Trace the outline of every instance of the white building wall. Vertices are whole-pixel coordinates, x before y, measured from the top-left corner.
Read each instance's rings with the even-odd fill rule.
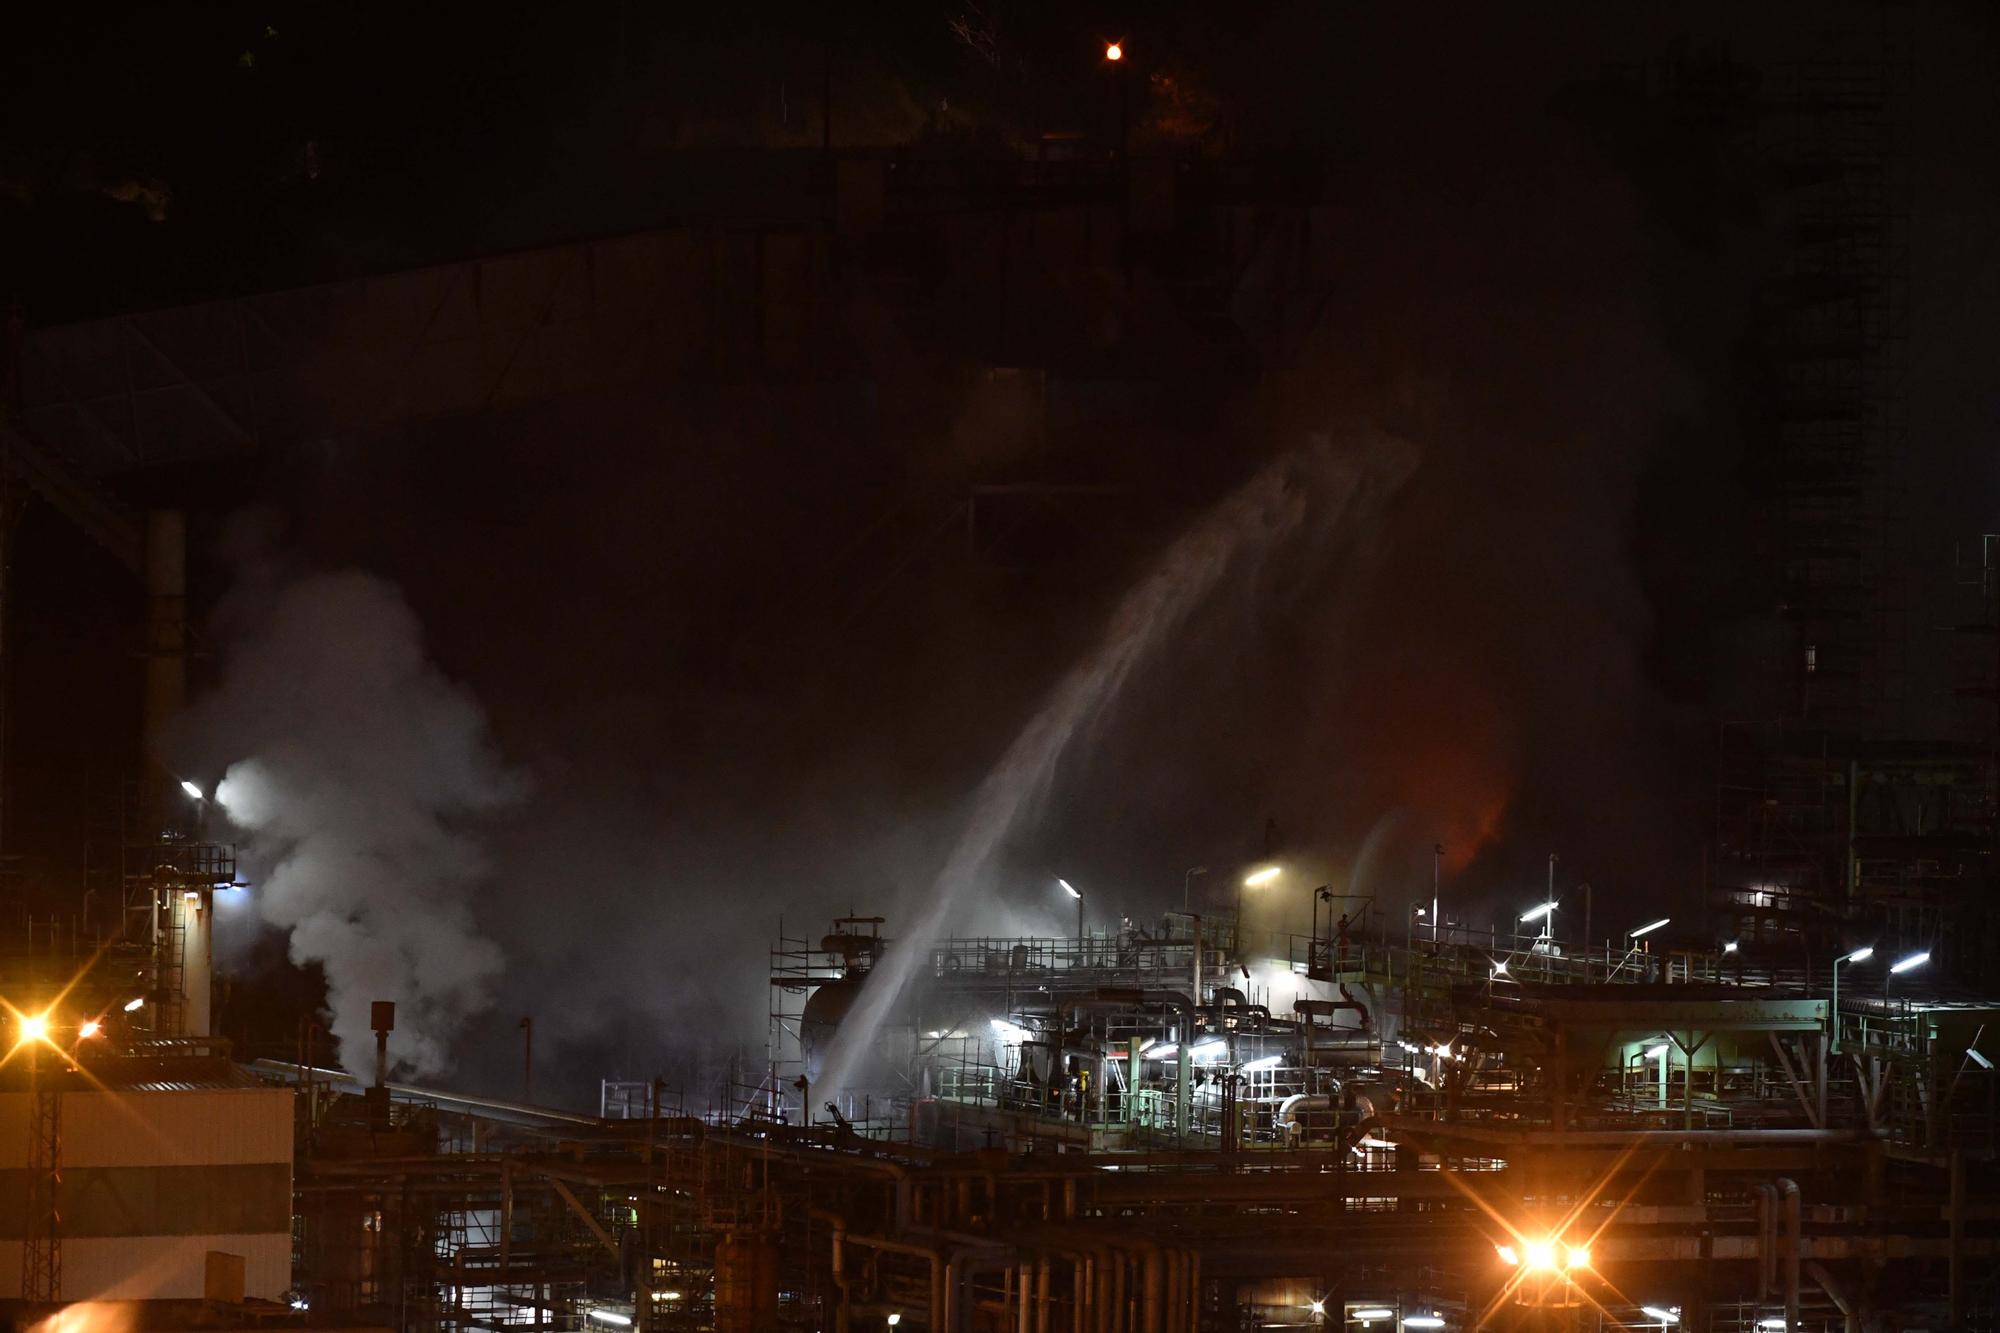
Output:
[[[293,1093],[287,1089],[247,1088],[151,1092],[75,1092],[62,1095],[62,1167],[64,1174],[63,1299],[201,1297],[208,1251],[244,1256],[246,1295],[277,1300],[290,1286],[290,1232]],[[26,1199],[29,1097],[17,1091],[0,1095],[0,1191]],[[20,1295],[22,1203],[0,1202],[0,1299]],[[253,1232],[228,1227],[228,1222],[255,1218],[259,1225]]]

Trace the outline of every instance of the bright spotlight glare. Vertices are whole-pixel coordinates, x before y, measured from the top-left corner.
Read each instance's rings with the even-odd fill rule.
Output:
[[[1496,1246],[1496,1252],[1501,1260],[1510,1266],[1520,1266],[1520,1257],[1516,1250],[1510,1245],[1501,1244]]]
[[[886,1319],[886,1324],[890,1327],[897,1327],[900,1323],[902,1317],[900,1313],[890,1313]]]
[[[1930,954],[1927,950],[1907,957],[1892,965],[1889,970],[1893,974],[1899,974],[1923,965],[1930,960]]]
[[[1314,1299],[1309,1302],[1309,1312],[1315,1315],[1323,1315],[1325,1311],[1324,1301],[1318,1299]]]
[[[1679,1322],[1679,1313],[1673,1309],[1651,1306],[1642,1306],[1640,1312],[1652,1319],[1664,1324],[1673,1324]]]
[[[48,1032],[48,1022],[46,1014],[22,1015],[19,1021],[21,1041],[46,1041]]]
[[[1075,899],[1082,899],[1081,893],[1070,884],[1066,879],[1058,878],[1057,882],[1062,889],[1070,896]]]
[[[1537,921],[1550,914],[1556,909],[1557,904],[1553,902],[1547,902],[1519,916],[1519,922],[1526,923]]]
[[[1493,970],[1493,974],[1495,977],[1508,975],[1508,964],[1505,960],[1495,963]]]
[[[123,1007],[123,1011],[127,1013],[136,1012],[144,1006],[145,1000],[143,996],[136,997],[126,1003]]]
[[[1590,1264],[1590,1251],[1588,1246],[1565,1246],[1565,1268],[1571,1270],[1588,1268]]]
[[[1550,1242],[1545,1240],[1528,1242],[1525,1251],[1526,1265],[1530,1270],[1543,1271],[1552,1270],[1555,1266],[1554,1245]]]
[[[1758,1329],[1781,1331],[1786,1328],[1786,1320],[1782,1317],[1769,1317],[1758,1320]]]
[[[1661,918],[1628,932],[1630,938],[1638,938],[1669,924],[1671,918]]]
[[[1260,887],[1269,883],[1276,879],[1281,873],[1280,867],[1274,865],[1262,868],[1246,876],[1243,881],[1244,885],[1248,887]]]
[[[1122,47],[1118,42],[1108,43],[1105,49],[1105,60],[1115,63],[1122,60],[1123,54]],[[891,1323],[895,1323],[892,1318]]]
[[[190,798],[198,801],[204,799],[204,794],[201,788],[194,782],[187,780],[181,780],[180,786],[184,793]]]
[[[1441,1317],[1434,1314],[1420,1314],[1405,1317],[1402,1322],[1404,1328],[1426,1330],[1444,1328],[1446,1321]]]
[[[101,1030],[101,1024],[96,1020],[87,1020],[79,1027],[79,1037],[85,1039],[97,1036]]]
[[[1872,946],[1863,946],[1844,956],[1840,961],[1852,963],[1864,961],[1872,957],[1873,951]]]
[[[1367,1321],[1393,1317],[1394,1311],[1385,1307],[1367,1307],[1355,1311],[1353,1317],[1360,1320]]]
[[[1729,954],[1737,952],[1739,947],[1739,941],[1732,940],[1724,943],[1722,947],[1722,953]]]

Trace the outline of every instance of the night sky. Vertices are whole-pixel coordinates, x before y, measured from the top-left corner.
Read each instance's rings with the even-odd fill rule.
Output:
[[[1446,845],[1450,896],[1482,922],[1533,898],[1552,849],[1565,882],[1592,881],[1606,929],[1699,900],[1717,723],[1770,710],[1776,601],[1759,531],[1757,309],[1771,277],[1776,188],[1755,150],[1727,129],[1658,114],[1625,76],[1725,54],[1763,78],[1789,60],[1903,45],[1910,53],[1910,441],[1901,519],[1913,653],[1932,662],[1953,545],[1995,528],[1996,305],[1995,16],[1984,6],[1528,6],[928,4],[855,7],[581,5],[536,10],[326,3],[44,10],[7,49],[0,131],[0,290],[32,328],[667,226],[769,217],[820,153],[825,98],[836,151],[1001,161],[1050,130],[1087,157],[1115,142],[1118,101],[1101,46],[1124,44],[1134,156],[1260,165],[1323,200],[1338,223],[1325,305],[1294,355],[1170,367],[1131,329],[1079,353],[1050,314],[1000,354],[980,321],[928,315],[902,364],[841,364],[809,383],[672,382],[357,435],[329,434],[232,464],[106,479],[128,505],[177,504],[192,514],[198,708],[165,757],[218,778],[254,731],[223,700],[291,589],[359,570],[407,606],[421,652],[475,715],[481,797],[437,815],[474,853],[455,894],[506,960],[452,1052],[465,1082],[508,1088],[520,1015],[548,1034],[549,1097],[587,1098],[591,1078],[691,1072],[735,1038],[762,1044],[765,943],[777,927],[816,938],[839,911],[902,913],[943,861],[975,784],[1174,538],[1266,463],[1317,438],[1353,456],[1387,438],[1408,471],[1379,501],[1271,557],[1202,605],[1073,750],[1048,801],[1007,846],[986,928],[1072,929],[1054,874],[1090,887],[1101,926],[1178,907],[1184,870],[1279,856],[1307,883],[1361,884],[1399,907]],[[6,838],[34,910],[70,910],[90,829],[138,765],[136,588],[55,513],[30,499],[12,529]],[[980,557],[914,537],[969,486],[1030,480],[1102,489],[995,526]],[[243,922],[232,1020],[248,1042],[279,1040],[313,984]],[[1042,440],[984,371],[1041,364],[1082,404]],[[349,648],[397,618],[364,597],[298,623]],[[326,718],[386,717],[343,667],[303,706]],[[894,569],[851,554],[884,514],[912,532]],[[1920,675],[1919,725],[1944,686]],[[885,284],[901,257],[858,264]]]

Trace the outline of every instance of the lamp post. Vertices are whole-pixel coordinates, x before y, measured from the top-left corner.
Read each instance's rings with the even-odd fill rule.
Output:
[[[1520,915],[1519,923],[1543,922],[1542,928],[1536,937],[1537,941],[1549,939],[1552,928],[1553,915],[1558,904],[1552,899]]]
[[[1239,880],[1236,896],[1236,949],[1240,962],[1244,956],[1244,906],[1243,889],[1262,887],[1275,881],[1281,875],[1281,868],[1276,865],[1267,865],[1245,875]]]
[[[1864,946],[1833,960],[1833,979],[1830,1021],[1832,1032],[1828,1054],[1838,1055],[1840,1027],[1839,1008],[1839,969],[1842,964],[1864,961],[1873,956],[1872,946]]]
[[[1077,934],[1080,952],[1083,946],[1084,936],[1084,899],[1082,894],[1064,878],[1058,878],[1057,883],[1068,895],[1076,901],[1077,917]]]
[[[1199,865],[1187,869],[1184,875],[1184,889],[1183,910],[1184,914],[1191,913],[1191,887],[1193,878],[1208,874],[1209,868],[1205,865]]]
[[[1884,995],[1885,1005],[1889,998],[1890,988],[1893,977],[1925,965],[1930,959],[1930,953],[1926,950],[1906,956],[1890,966],[1885,972],[1884,983]]]
[[[1672,918],[1660,918],[1627,932],[1628,940],[1632,942],[1630,947],[1637,948],[1641,947],[1638,942],[1646,935],[1669,924]],[[1650,964],[1647,971],[1647,980],[1651,981]],[[1670,973],[1666,979],[1671,980]]]
[[[1433,855],[1433,896],[1431,904],[1431,920],[1434,946],[1439,940],[1439,907],[1441,876],[1441,863],[1443,851],[1441,842],[1434,844]]]

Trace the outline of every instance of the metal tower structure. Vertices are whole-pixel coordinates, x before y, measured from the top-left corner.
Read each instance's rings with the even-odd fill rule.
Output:
[[[27,1195],[24,1219],[20,1291],[25,1301],[52,1304],[61,1300],[62,1280],[60,1199],[61,1165],[61,1091],[42,1069],[40,1040],[28,1041],[30,1094]]]

